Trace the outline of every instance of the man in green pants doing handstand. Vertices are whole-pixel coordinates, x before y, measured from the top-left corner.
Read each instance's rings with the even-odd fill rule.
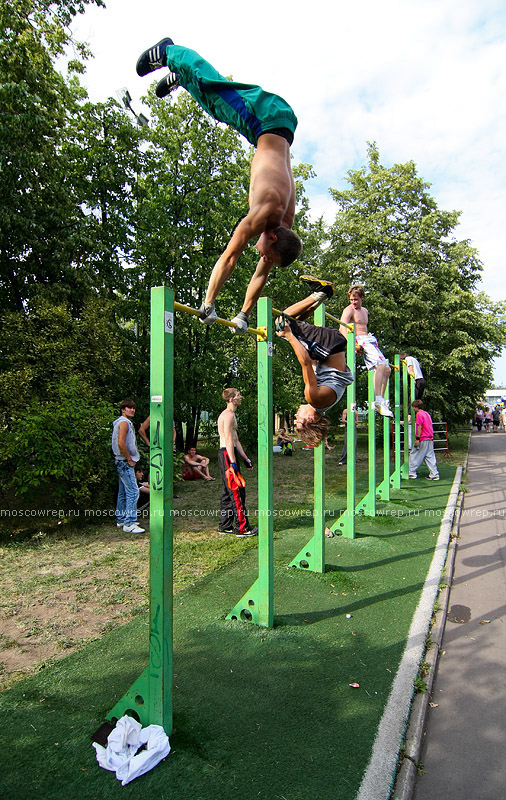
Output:
[[[249,197],[249,212],[236,228],[225,250],[216,263],[211,275],[205,300],[199,310],[201,323],[211,324],[217,319],[214,304],[220,290],[233,271],[239,258],[252,238],[259,236],[256,246],[260,259],[248,286],[242,310],[232,321],[237,324],[236,332],[246,332],[249,322],[249,315],[262,291],[273,265],[287,266],[300,256],[302,246],[299,236],[291,229],[295,211],[295,189],[290,160],[290,149],[298,121],[291,107],[280,97],[265,91],[260,86],[229,81],[221,75],[195,51],[175,44],[170,38],[165,38],[141,55],[137,63],[137,72],[141,77],[164,66],[171,71],[158,83],[155,92],[161,99],[179,86],[184,87],[202,108],[216,119],[229,125],[246,137],[256,150],[251,166]]]

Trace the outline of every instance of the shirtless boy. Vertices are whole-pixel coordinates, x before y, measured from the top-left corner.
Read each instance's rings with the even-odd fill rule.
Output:
[[[308,297],[286,309],[284,312],[297,320],[287,320],[285,316],[276,318],[276,334],[290,342],[300,364],[305,387],[304,394],[307,403],[300,406],[295,415],[295,428],[301,440],[308,446],[317,447],[321,442],[326,440],[330,426],[330,420],[325,414],[339,401],[348,385],[353,382],[353,376],[345,361],[346,339],[338,329],[318,326],[303,322],[318,306],[333,294],[333,287],[329,282],[306,276],[301,279],[314,291]]]
[[[215,481],[214,477],[210,476],[209,467],[209,460],[208,458],[197,453],[196,448],[192,447],[188,451],[183,457],[184,463],[182,472],[184,480],[188,480],[203,479],[207,481]]]
[[[237,430],[236,410],[242,402],[242,396],[236,388],[227,388],[222,392],[222,397],[226,404],[226,409],[220,414],[217,424],[220,441],[220,448],[218,454],[218,462],[222,483],[222,491],[220,505],[220,521],[218,529],[219,533],[232,533],[239,537],[257,535],[258,528],[251,529],[249,523],[245,506],[245,488],[238,464],[239,456],[243,459],[248,470],[253,469],[253,464],[244,451],[238,437]]]
[[[342,322],[355,323],[356,343],[361,349],[368,370],[374,370],[373,382],[375,394],[375,408],[383,416],[394,417],[385,400],[384,395],[391,370],[387,360],[379,348],[376,338],[368,332],[368,310],[362,305],[365,295],[363,287],[359,285],[354,285],[349,289],[348,294],[351,304],[345,308],[341,315]],[[346,327],[341,327],[342,332],[346,331]]]
[[[291,230],[295,211],[295,189],[290,160],[290,149],[298,121],[292,109],[281,97],[264,91],[258,86],[228,81],[195,51],[174,44],[170,38],[165,38],[141,55],[137,63],[137,72],[141,77],[161,67],[168,67],[170,71],[158,84],[155,90],[158,97],[163,98],[179,86],[184,87],[202,108],[219,121],[225,122],[247,138],[257,148],[251,166],[248,214],[237,226],[224,252],[219,258],[212,271],[204,303],[199,310],[201,323],[211,324],[217,319],[214,304],[220,290],[233,271],[239,258],[252,238],[259,236],[256,246],[260,259],[248,287],[241,312],[232,321],[237,324],[236,332],[247,332],[250,313],[261,293],[273,265],[288,266],[301,254],[302,246],[298,235]]]

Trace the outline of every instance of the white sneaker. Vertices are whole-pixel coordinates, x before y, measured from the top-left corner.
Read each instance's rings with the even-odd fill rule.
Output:
[[[411,474],[409,474],[408,477],[410,479],[417,479],[417,475]]]
[[[379,402],[375,402],[375,407],[376,409],[380,414],[381,415],[385,417],[393,417],[393,413],[392,412],[385,401],[384,401],[380,403]]]
[[[126,526],[126,525],[123,526],[123,530],[124,532],[135,533],[141,533],[146,531],[135,523],[134,524]]]
[[[116,523],[116,527],[119,528],[123,528],[124,523]]]

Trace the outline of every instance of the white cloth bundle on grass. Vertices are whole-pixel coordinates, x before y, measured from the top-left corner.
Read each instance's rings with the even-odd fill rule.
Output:
[[[150,770],[170,753],[169,739],[160,725],[152,725],[142,728],[141,724],[130,716],[126,715],[118,720],[115,727],[108,736],[106,749],[94,741],[93,745],[99,765],[105,769],[115,772],[117,779],[121,781],[123,786]],[[147,746],[140,750],[143,745]]]

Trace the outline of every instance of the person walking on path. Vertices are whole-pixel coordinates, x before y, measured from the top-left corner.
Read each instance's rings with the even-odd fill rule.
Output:
[[[496,405],[493,410],[492,412],[493,426],[493,432],[495,432],[499,430],[501,421],[501,413],[500,409],[498,405]]]
[[[258,528],[251,529],[246,511],[245,482],[238,465],[239,457],[243,460],[248,470],[253,469],[253,464],[246,454],[238,438],[237,429],[236,410],[242,402],[242,396],[237,389],[232,387],[223,390],[222,397],[226,404],[226,409],[220,414],[217,424],[220,441],[220,448],[218,452],[218,462],[222,484],[220,507],[220,520],[218,532],[224,534],[235,534],[237,538],[258,535]]]
[[[144,76],[162,67],[168,67],[169,73],[161,79],[154,92],[162,99],[179,86],[184,87],[201,107],[217,120],[226,123],[244,136],[256,149],[251,166],[248,214],[237,226],[225,250],[216,263],[211,275],[205,299],[199,310],[201,323],[212,324],[217,318],[214,304],[220,290],[235,268],[238,260],[252,238],[259,236],[256,246],[260,259],[248,287],[241,312],[232,321],[237,324],[236,332],[247,332],[249,315],[261,293],[273,266],[288,266],[301,254],[302,243],[292,228],[295,210],[295,189],[290,160],[290,149],[298,121],[292,109],[283,98],[265,91],[260,86],[229,81],[195,51],[175,44],[168,36],[140,55],[136,68],[138,76]]]
[[[330,421],[326,413],[335,406],[342,396],[347,386],[353,382],[353,375],[345,361],[346,339],[338,329],[312,325],[303,321],[323,302],[333,295],[333,287],[331,282],[304,275],[301,279],[313,292],[304,299],[286,309],[283,316],[277,318],[275,324],[277,336],[284,338],[290,343],[301,366],[306,404],[300,405],[295,415],[295,428],[298,435],[307,447],[317,447],[321,442],[326,440],[330,426]]]
[[[484,418],[484,413],[483,408],[479,407],[476,412],[475,419],[476,425],[478,432],[481,432],[483,424]]]
[[[402,352],[400,355],[400,361],[406,361],[408,373],[414,379],[415,385],[415,394],[414,399],[421,400],[426,386],[426,382],[419,362],[414,356],[408,356],[406,352]]]
[[[121,415],[113,423],[111,445],[115,460],[119,483],[116,507],[116,517],[117,527],[121,527],[125,532],[134,533],[141,533],[145,530],[137,525],[137,503],[139,495],[139,490],[135,474],[135,466],[140,458],[136,442],[135,430],[132,420],[135,415],[136,406],[133,400],[127,399],[120,404]]]
[[[423,410],[423,402],[420,400],[414,400],[412,406],[416,413],[416,419],[415,442],[409,457],[409,479],[417,479],[417,468],[424,462],[430,470],[427,479],[439,481],[439,474],[434,449],[434,436],[432,419],[429,413]]]
[[[382,416],[393,417],[384,396],[391,369],[387,360],[379,348],[376,338],[368,332],[368,310],[362,305],[365,294],[362,285],[353,285],[348,292],[350,303],[342,312],[341,319],[344,323],[355,324],[356,345],[360,347],[368,370],[374,370],[373,382],[375,395],[375,408]],[[341,326],[341,332],[346,335],[346,326]]]

